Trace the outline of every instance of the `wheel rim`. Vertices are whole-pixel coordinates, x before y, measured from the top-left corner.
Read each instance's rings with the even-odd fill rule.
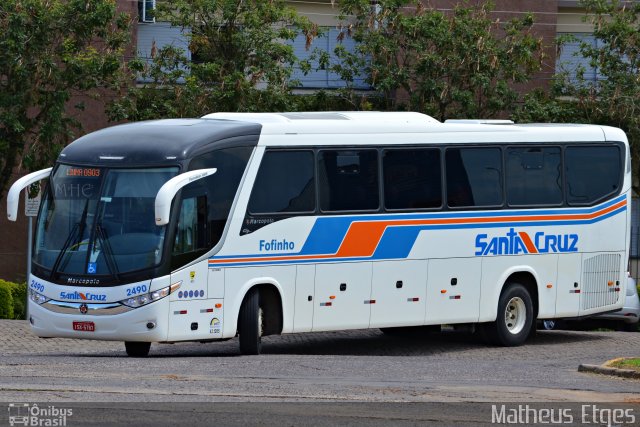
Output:
[[[518,334],[523,330],[526,320],[526,307],[524,301],[519,297],[512,297],[506,306],[504,315],[505,319],[505,325],[508,331],[512,334]]]

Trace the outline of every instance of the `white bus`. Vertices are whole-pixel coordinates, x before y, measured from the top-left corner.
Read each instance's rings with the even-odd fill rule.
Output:
[[[455,121],[442,123],[419,113],[356,112],[322,113],[217,113],[198,119],[162,120],[120,125],[86,135],[64,148],[53,168],[33,173],[15,183],[8,196],[8,216],[15,220],[21,189],[39,179],[50,178],[36,224],[29,288],[29,319],[33,332],[40,337],[65,337],[124,341],[129,356],[147,356],[151,342],[214,341],[237,337],[242,354],[260,354],[262,335],[368,328],[392,332],[400,328],[429,325],[469,325],[479,329],[491,343],[507,346],[523,344],[539,319],[576,318],[619,309],[624,301],[629,241],[631,169],[627,136],[620,129],[591,125],[518,125],[487,121]]]

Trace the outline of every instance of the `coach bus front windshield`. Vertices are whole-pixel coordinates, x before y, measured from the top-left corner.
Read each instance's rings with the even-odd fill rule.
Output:
[[[77,275],[88,277],[108,276],[115,277],[119,274],[151,268],[159,264],[162,256],[166,227],[155,226],[154,203],[156,194],[162,185],[178,173],[178,167],[139,169],[107,169],[95,167],[60,165],[52,177],[37,223],[33,261],[35,265],[48,272],[52,279],[56,274]]]

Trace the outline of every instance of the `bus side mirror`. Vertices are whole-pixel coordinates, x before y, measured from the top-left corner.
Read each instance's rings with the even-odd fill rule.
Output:
[[[186,172],[176,176],[169,180],[161,187],[156,196],[155,203],[155,223],[159,226],[166,225],[169,221],[171,203],[177,192],[186,185],[198,180],[214,174],[218,170],[215,168],[211,168],[209,169],[202,169]]]
[[[52,169],[52,167],[31,173],[17,180],[11,187],[7,196],[7,216],[10,221],[16,221],[19,202],[20,193],[24,188],[33,183],[49,177]]]

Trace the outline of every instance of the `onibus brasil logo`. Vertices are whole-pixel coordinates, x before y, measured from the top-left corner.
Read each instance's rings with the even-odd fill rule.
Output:
[[[69,408],[61,408],[51,405],[44,407],[39,407],[37,403],[32,404],[24,403],[12,403],[8,405],[9,421],[9,426],[39,426],[62,427],[67,425],[67,419],[73,415],[73,409]]]
[[[529,254],[548,253],[577,252],[578,248],[577,246],[579,238],[578,234],[548,234],[542,231],[534,233],[532,238],[529,233],[522,231],[517,231],[513,228],[509,228],[511,229],[504,235],[489,237],[488,234],[478,234],[475,240],[476,256]]]

